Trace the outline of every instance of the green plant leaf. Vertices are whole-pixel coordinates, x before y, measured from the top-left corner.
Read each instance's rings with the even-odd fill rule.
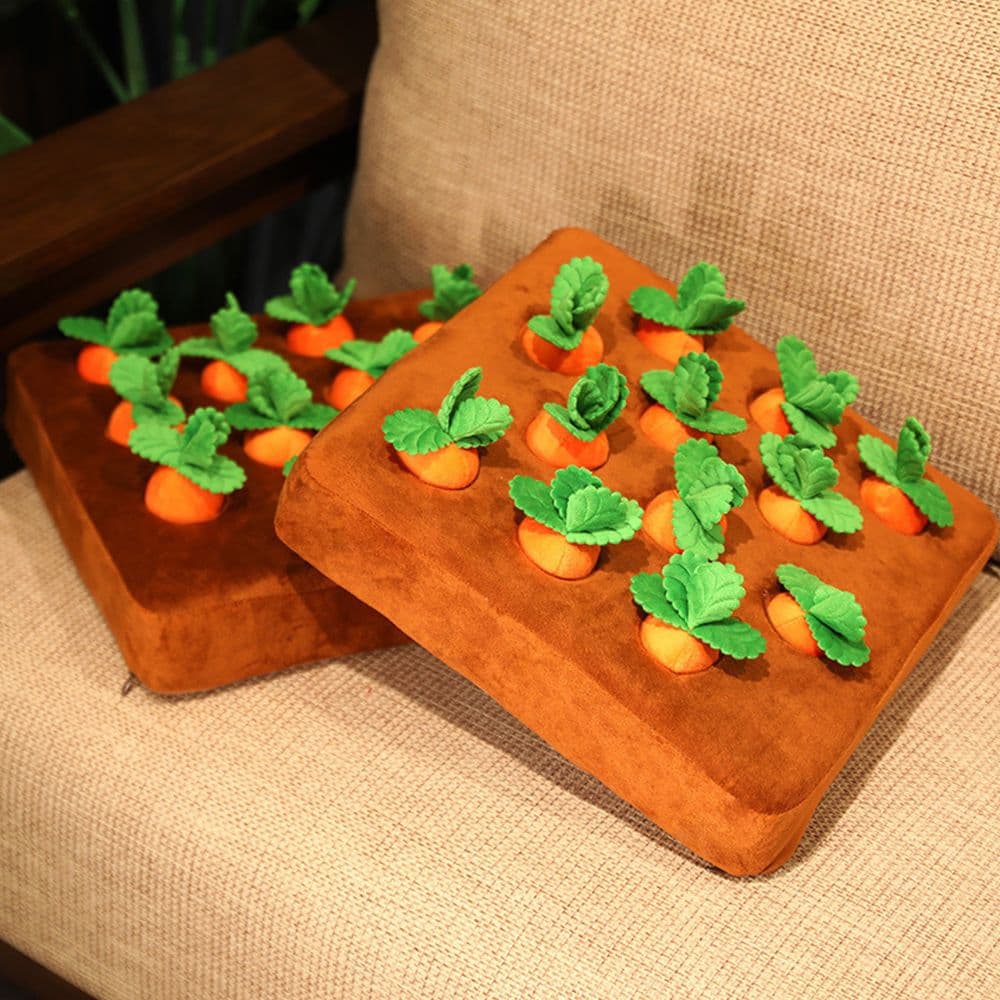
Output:
[[[460,264],[452,270],[441,264],[434,264],[430,269],[433,291],[433,297],[420,303],[418,307],[420,313],[426,320],[444,322],[449,320],[458,312],[481,295],[482,289],[473,279],[473,271],[469,264]]]
[[[643,318],[667,327],[678,328],[681,321],[679,311],[673,297],[665,290],[651,286],[640,286],[633,291],[629,298],[629,304],[635,313]]]
[[[247,402],[238,402],[228,406],[224,412],[224,416],[232,428],[242,431],[248,431],[268,429],[278,426],[278,422],[271,416],[264,415],[254,406]]]
[[[811,615],[848,640],[857,641],[863,640],[867,621],[854,595],[821,582],[814,590],[812,601],[808,610]]]
[[[296,454],[289,457],[284,464],[282,468],[283,477],[287,478],[299,456]]]
[[[815,496],[799,498],[800,505],[810,514],[834,532],[848,534],[859,531],[863,524],[863,515],[858,507],[841,494],[829,489]]]
[[[817,643],[826,657],[844,666],[860,667],[870,659],[870,648],[863,642],[858,642],[847,639],[810,614],[806,614],[806,622]]]
[[[842,416],[846,404],[838,392],[829,382],[822,379],[816,379],[799,390],[790,397],[786,396],[788,403],[803,411],[818,423],[826,427],[838,423]]]
[[[569,496],[566,508],[566,537],[571,543],[601,545],[618,543],[632,538],[642,525],[642,510],[639,504],[606,487],[589,485],[577,490]]]
[[[211,317],[210,324],[212,335],[220,352],[220,356],[228,360],[230,356],[247,351],[257,339],[257,328],[252,318],[240,308],[238,301],[232,293],[227,293],[226,298],[227,304]],[[192,345],[190,340],[184,343],[187,348],[186,353],[190,353]]]
[[[140,289],[130,289],[119,294],[110,307],[106,326],[108,346],[117,352],[152,354],[158,353],[170,346],[172,342],[158,313],[158,305],[150,294]]]
[[[423,455],[439,450],[452,443],[450,435],[444,430],[433,412],[423,409],[410,408],[398,410],[387,415],[383,421],[382,430],[386,441],[399,451],[414,455]]]
[[[569,351],[578,347],[582,339],[582,331],[571,330],[567,332],[562,329],[555,319],[547,315],[539,315],[531,318],[527,324],[530,330],[542,339],[548,341],[563,351]]]
[[[129,448],[136,455],[151,462],[176,467],[180,448],[180,434],[167,424],[155,422],[138,423],[129,436]]]
[[[369,341],[358,339],[346,341],[338,347],[327,351],[325,355],[328,359],[351,368],[362,371],[376,379],[380,378],[390,366],[418,345],[411,332],[403,329],[395,329],[387,333],[380,341]]]
[[[782,408],[793,429],[804,439],[821,448],[830,448],[837,440],[831,428],[841,421],[845,409],[858,395],[858,382],[854,376],[844,371],[835,371],[820,375],[813,354],[801,339],[789,334],[778,341],[776,350],[785,398]]]
[[[698,417],[687,417],[679,418],[684,423],[696,430],[715,435],[726,435],[740,433],[748,427],[745,419],[727,411],[719,410],[713,407],[708,409]]]
[[[696,418],[702,416],[719,395],[722,383],[721,367],[705,353],[692,352],[681,357],[674,370],[673,393],[676,415]]]
[[[707,525],[703,524],[683,499],[676,499],[672,508],[672,527],[678,548],[684,551],[690,551],[710,559],[716,558],[724,551],[725,539],[719,523]]]
[[[680,555],[687,559],[687,568],[689,575],[686,587],[687,607],[686,621],[690,629],[713,622],[723,621],[737,609],[745,594],[742,577],[732,565],[710,561],[694,553],[685,552]]]
[[[141,289],[128,289],[120,293],[115,299],[110,307],[107,319],[108,329],[113,333],[115,329],[131,316],[150,314],[158,317],[158,305],[154,297],[149,293]]]
[[[811,415],[804,410],[786,401],[781,404],[781,408],[795,434],[807,443],[823,449],[831,448],[836,442],[836,435],[830,428],[814,419]]]
[[[463,448],[485,447],[500,439],[506,432],[513,420],[511,410],[497,399],[477,397],[462,400],[453,411],[448,426],[448,433],[455,444]]]
[[[258,372],[248,379],[247,400],[260,415],[272,418],[275,426],[282,425],[289,425],[294,418],[312,403],[312,393],[307,383],[289,369],[275,366]]]
[[[691,631],[694,636],[723,654],[735,659],[753,659],[763,654],[766,649],[766,640],[762,633],[751,625],[733,618],[729,618],[725,620],[703,624],[695,627]]]
[[[302,263],[293,270],[289,282],[292,298],[299,311],[307,317],[307,322],[313,325],[325,325],[335,316],[340,314],[348,303],[356,285],[356,281],[352,280],[348,282],[343,291],[338,291],[320,266],[310,263]]]
[[[587,369],[574,385],[569,394],[566,408],[549,402],[542,407],[562,426],[581,441],[591,441],[607,428],[622,412],[629,394],[627,379],[614,365],[598,364]]]
[[[676,411],[677,407],[674,395],[674,372],[669,370],[650,370],[642,374],[640,378],[640,384],[642,388],[654,401],[672,412]]]
[[[572,465],[556,471],[553,478],[550,489],[551,501],[559,516],[565,520],[569,498],[576,492],[589,486],[594,487],[599,487],[603,485],[601,480],[591,472],[579,466]]]
[[[954,514],[952,506],[946,494],[937,484],[928,479],[924,478],[919,480],[902,482],[899,486],[907,496],[928,519],[933,524],[939,527],[948,527],[954,524]]]
[[[835,370],[822,375],[821,380],[832,386],[840,396],[846,406],[854,402],[859,392],[859,383],[856,377],[844,370]]]
[[[931,447],[930,435],[915,417],[907,417],[899,433],[896,454],[896,476],[900,483],[910,483],[918,481],[923,478]]]
[[[290,367],[285,359],[276,353],[267,350],[251,348],[244,351],[231,354],[221,354],[221,358],[249,379],[266,371],[275,369],[291,371]]]
[[[299,308],[291,294],[268,299],[265,304],[265,313],[269,316],[280,321],[295,324],[309,324],[309,317]]]
[[[122,399],[154,409],[160,408],[167,402],[166,394],[161,387],[157,374],[157,365],[149,359],[135,355],[122,355],[110,366],[109,379],[111,385]]]
[[[857,445],[860,458],[863,463],[872,473],[893,485],[899,486],[896,474],[896,454],[891,445],[872,435],[864,434],[858,437]]]
[[[823,585],[821,580],[810,572],[794,564],[788,563],[782,563],[776,569],[776,576],[781,584],[791,595],[804,611],[808,611],[816,597],[817,590]]]
[[[664,579],[660,574],[648,573],[638,573],[631,578],[630,589],[633,598],[640,608],[648,614],[669,625],[687,631],[686,623],[674,608],[667,597],[664,587]]]
[[[178,471],[185,471],[179,466],[190,466],[206,469],[210,467],[218,449],[228,438],[230,431],[229,425],[222,413],[211,407],[203,407],[194,411],[180,435]]]
[[[289,422],[289,426],[297,429],[319,431],[339,415],[339,411],[334,407],[321,403],[311,402],[306,406],[293,418]]]
[[[478,392],[483,376],[482,367],[473,367],[468,369],[457,378],[444,398],[438,411],[437,418],[441,426],[446,430],[450,430],[450,424],[455,411],[462,402],[475,397]]]
[[[608,280],[600,263],[589,257],[574,257],[560,268],[553,283],[550,300],[550,315],[565,333],[585,331],[591,324],[605,301],[609,288]]]
[[[104,346],[108,346],[108,334],[104,322],[92,317],[80,316],[78,317],[65,317],[59,320],[58,328],[64,335],[73,339]]]
[[[760,452],[764,466],[776,485],[790,496],[800,501],[820,496],[837,484],[839,477],[835,464],[821,449],[794,435],[783,438],[767,432],[760,439]]]
[[[161,391],[165,395],[169,394],[175,383],[179,369],[181,354],[178,346],[174,344],[162,354],[156,362],[156,378]]]
[[[819,375],[813,354],[801,339],[792,335],[787,335],[778,340],[775,350],[785,396],[789,399],[818,379]]]
[[[565,535],[566,529],[564,514],[556,509],[549,486],[537,479],[522,475],[516,475],[510,480],[508,490],[515,507],[528,517],[553,530]]]
[[[701,471],[704,465],[714,459],[719,459],[718,450],[709,442],[700,438],[691,438],[680,445],[675,452],[673,461],[676,485],[678,491],[682,497],[686,495],[692,485],[700,476]]]
[[[728,328],[735,316],[745,308],[745,301],[738,299],[727,298],[725,294],[725,280],[720,268],[703,261],[695,265],[685,275],[679,284],[676,301],[680,315],[680,328],[693,335],[710,335]]]

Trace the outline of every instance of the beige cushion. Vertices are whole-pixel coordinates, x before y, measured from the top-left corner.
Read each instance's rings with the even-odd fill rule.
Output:
[[[123,661],[75,572],[25,472],[0,487],[0,937],[95,995],[106,998],[515,997],[737,996],[776,997],[992,997],[998,995],[996,894],[998,749],[996,639],[1000,625],[1000,580],[984,574],[835,782],[793,860],[771,877],[740,881],[710,870],[585,774],[576,770],[474,688],[414,645],[366,655],[203,695],[171,700],[136,690],[122,699]]]
[[[369,293],[422,284],[430,262],[469,260],[491,280],[555,227],[570,224],[592,229],[672,278],[703,257],[722,265],[733,291],[749,300],[744,325],[766,343],[793,331],[814,345],[823,366],[849,366],[861,379],[860,410],[892,434],[910,413],[920,416],[935,437],[934,462],[1000,510],[1000,278],[996,59],[1000,46],[1000,23],[979,0],[861,0],[820,4],[789,0],[676,4],[639,0],[612,4],[571,0],[381,0],[381,43],[370,78],[358,175],[349,217],[346,267]]]

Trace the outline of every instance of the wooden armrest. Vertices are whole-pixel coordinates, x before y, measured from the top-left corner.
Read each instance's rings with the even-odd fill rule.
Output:
[[[138,99],[66,128],[0,160],[0,210],[5,234],[0,249],[0,353],[52,324],[62,315],[85,308],[270,213],[350,167],[356,148],[356,130],[367,69],[376,43],[375,11],[371,0],[350,0],[315,22],[226,59],[212,67],[159,88]]]

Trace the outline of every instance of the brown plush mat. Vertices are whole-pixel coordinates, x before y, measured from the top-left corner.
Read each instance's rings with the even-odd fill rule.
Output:
[[[635,340],[627,295],[639,284],[673,285],[589,232],[563,229],[548,239],[421,349],[402,360],[360,401],[323,432],[292,471],[278,507],[277,532],[294,550],[483,689],[580,767],[592,773],[693,850],[732,874],[753,874],[776,868],[792,853],[823,792],[981,568],[996,542],[997,525],[989,509],[962,487],[931,470],[955,506],[956,527],[903,538],[868,515],[862,532],[804,547],[785,541],[766,526],[752,501],[764,482],[756,427],[717,442],[723,457],[741,468],[753,496],[730,516],[725,556],[744,576],[748,595],[737,613],[769,639],[765,656],[742,664],[723,657],[715,668],[682,678],[661,670],[638,644],[638,613],[627,588],[634,572],[659,570],[666,558],[643,537],[605,549],[596,573],[579,583],[558,582],[531,565],[516,546],[516,513],[506,491],[511,476],[521,472],[549,480],[553,471],[528,452],[522,434],[545,400],[562,400],[574,378],[543,371],[524,357],[519,334],[527,317],[547,310],[550,281],[561,263],[575,255],[592,255],[604,264],[612,289],[596,322],[611,361],[627,374],[632,390],[625,413],[609,432],[613,457],[598,473],[607,485],[645,503],[673,483],[672,460],[644,437],[636,425],[645,401],[637,382],[642,372],[663,366]],[[384,414],[404,406],[436,407],[454,378],[471,365],[484,366],[483,394],[507,401],[516,419],[506,438],[485,452],[479,478],[469,489],[451,494],[423,485],[392,458],[379,430]],[[861,669],[839,667],[794,652],[779,639],[765,617],[764,597],[776,589],[774,568],[789,560],[856,594],[868,617],[871,661]],[[719,406],[745,416],[752,396],[779,383],[774,355],[736,327],[712,340],[709,349],[726,374]],[[849,410],[832,454],[841,472],[841,491],[857,503],[861,472],[854,441],[873,426]]]
[[[220,517],[208,524],[178,527],[162,521],[145,511],[142,493],[154,467],[104,437],[105,420],[118,399],[111,388],[88,384],[76,374],[75,359],[81,345],[59,341],[26,344],[9,358],[7,423],[12,439],[30,471],[83,578],[118,641],[127,664],[144,685],[157,692],[174,693],[203,690],[306,662],[403,642],[406,638],[381,616],[289,552],[274,534],[273,519],[283,474],[246,458],[236,431],[222,450],[246,468],[247,485],[230,499]],[[427,294],[417,292],[351,304],[346,312],[361,336],[377,338],[395,326],[413,327],[420,319],[415,305]],[[283,353],[317,393],[336,369],[328,360],[291,357],[284,349],[280,325],[263,318],[259,346]],[[187,410],[212,403],[199,389],[200,360],[184,360],[174,391]],[[205,333],[200,326],[173,331],[178,338]]]

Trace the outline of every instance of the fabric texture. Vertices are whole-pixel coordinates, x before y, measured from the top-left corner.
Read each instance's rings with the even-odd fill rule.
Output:
[[[998,337],[1000,268],[1000,131],[996,127],[995,58],[1000,46],[1000,22],[984,0],[834,0],[820,5],[788,0],[663,5],[659,0],[633,0],[613,5],[560,0],[380,0],[381,41],[368,86],[359,169],[349,213],[345,268],[368,294],[425,283],[428,264],[469,260],[485,280],[493,280],[555,227],[588,227],[675,281],[701,258],[721,264],[733,293],[749,301],[742,325],[770,346],[784,333],[798,333],[814,348],[822,369],[847,367],[861,379],[860,411],[893,436],[906,416],[916,414],[935,437],[932,462],[1000,510],[1000,341]]]
[[[1000,627],[1000,579],[984,573],[831,788],[791,862],[770,877],[739,881],[705,866],[588,776],[576,770],[472,686],[414,645],[357,656],[202,695],[168,699],[138,689],[122,699],[125,665],[25,473],[0,483],[0,938],[101,998],[512,997],[744,996],[749,997],[993,997],[1000,991],[996,881],[1000,853],[996,713],[1000,692],[995,639]]]

